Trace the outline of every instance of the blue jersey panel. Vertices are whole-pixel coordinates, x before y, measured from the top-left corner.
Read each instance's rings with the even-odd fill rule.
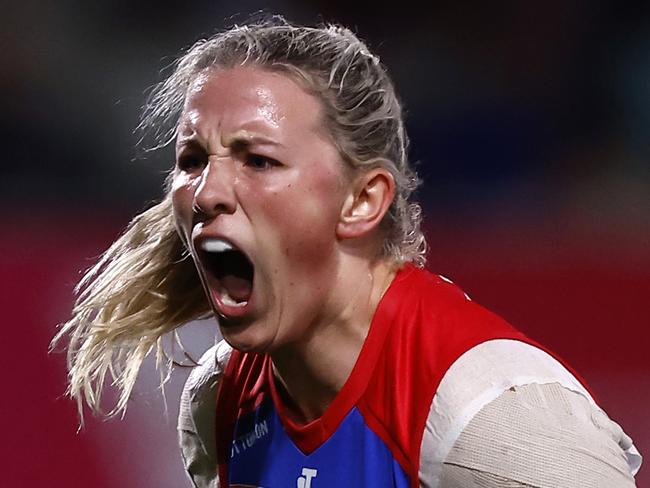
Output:
[[[265,402],[253,412],[239,419],[236,425],[229,466],[229,475],[231,486],[243,485],[268,488],[324,488],[335,487],[338,482],[343,486],[362,486],[408,488],[409,480],[401,466],[396,462],[386,444],[365,424],[362,416],[356,408],[352,409],[332,436],[310,455],[304,455],[287,435],[273,406],[273,401]]]

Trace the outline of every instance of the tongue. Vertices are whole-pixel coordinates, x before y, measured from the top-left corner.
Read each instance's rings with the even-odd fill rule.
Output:
[[[222,285],[225,290],[232,299],[237,302],[245,302],[249,300],[252,292],[252,284],[251,280],[230,274],[227,274],[220,279]]]

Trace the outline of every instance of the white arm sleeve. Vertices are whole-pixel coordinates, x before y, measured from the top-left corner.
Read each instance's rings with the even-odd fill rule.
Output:
[[[476,487],[487,488],[535,487],[540,488],[615,486],[627,487],[635,485],[632,477],[639,469],[641,458],[629,438],[597,405],[577,379],[550,355],[533,346],[514,340],[492,340],[479,345],[462,355],[445,374],[432,403],[421,446],[420,482],[422,486],[436,488]],[[585,467],[602,484],[588,484],[578,465]],[[611,483],[605,476],[611,474]]]
[[[230,356],[231,347],[223,341],[204,353],[199,361],[199,365],[192,370],[187,380],[182,393],[178,422],[179,441],[184,465],[189,476],[196,488],[218,488],[215,428],[215,414],[217,390],[226,364]]]
[[[612,421],[600,409],[594,409],[586,398],[553,382],[545,385],[533,384],[511,388],[478,412],[462,432],[444,461],[440,481],[441,488],[510,488],[521,487],[550,488],[633,488],[635,484],[623,448],[632,443],[616,423]]]

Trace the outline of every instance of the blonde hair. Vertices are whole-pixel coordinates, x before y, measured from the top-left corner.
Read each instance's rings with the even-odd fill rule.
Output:
[[[249,65],[285,73],[321,101],[327,125],[343,159],[353,168],[386,167],[396,182],[396,196],[382,224],[387,231],[383,253],[398,265],[409,261],[423,267],[425,260],[426,243],[420,228],[421,208],[409,199],[419,182],[409,164],[407,155],[408,141],[403,123],[402,108],[389,77],[379,60],[350,30],[337,26],[315,28],[291,25],[279,16],[266,21],[235,27],[198,42],[179,59],[171,76],[154,89],[145,107],[140,128],[155,140],[152,150],[166,145],[175,138],[177,121],[182,111],[188,88],[195,77],[204,70]],[[68,335],[69,394],[77,400],[80,410],[84,401],[97,412],[107,371],[120,391],[119,401],[110,414],[124,411],[142,361],[156,347],[158,367],[163,367],[162,337],[184,323],[211,313],[194,266],[175,228],[169,194],[163,201],[135,218],[124,233],[86,274],[76,288],[77,299],[70,319],[53,340],[53,345]]]
[[[133,219],[122,236],[115,241],[92,268],[87,271],[75,289],[77,296],[70,320],[64,324],[51,343],[53,348],[63,337],[68,336],[67,357],[69,373],[68,394],[76,399],[81,417],[84,400],[94,412],[101,413],[100,402],[107,372],[121,393],[116,405],[108,414],[112,415],[124,411],[143,360],[156,347],[157,366],[161,367],[164,359],[162,337],[183,323],[211,315],[210,306],[203,293],[195,267],[177,233],[172,218],[171,198],[168,194],[163,201]]]

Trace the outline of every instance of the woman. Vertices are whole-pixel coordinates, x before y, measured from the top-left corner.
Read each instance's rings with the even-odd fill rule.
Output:
[[[349,486],[549,486],[632,486],[640,460],[629,438],[600,410],[582,383],[553,355],[474,302],[447,280],[423,270],[425,242],[420,226],[420,207],[409,200],[418,180],[409,166],[401,106],[389,77],[379,61],[355,35],[343,27],[307,28],[276,20],[232,28],[194,45],[179,61],[173,74],[155,91],[146,109],[142,127],[153,129],[161,144],[175,140],[176,158],[165,200],[136,218],[125,233],[83,279],[73,316],[58,336],[69,335],[70,395],[98,410],[103,380],[109,370],[123,391],[114,413],[124,409],[143,358],[156,345],[160,356],[162,335],[190,320],[215,314],[225,340],[207,352],[188,380],[181,402],[179,433],[185,465],[195,486],[331,486],[340,481]]]

